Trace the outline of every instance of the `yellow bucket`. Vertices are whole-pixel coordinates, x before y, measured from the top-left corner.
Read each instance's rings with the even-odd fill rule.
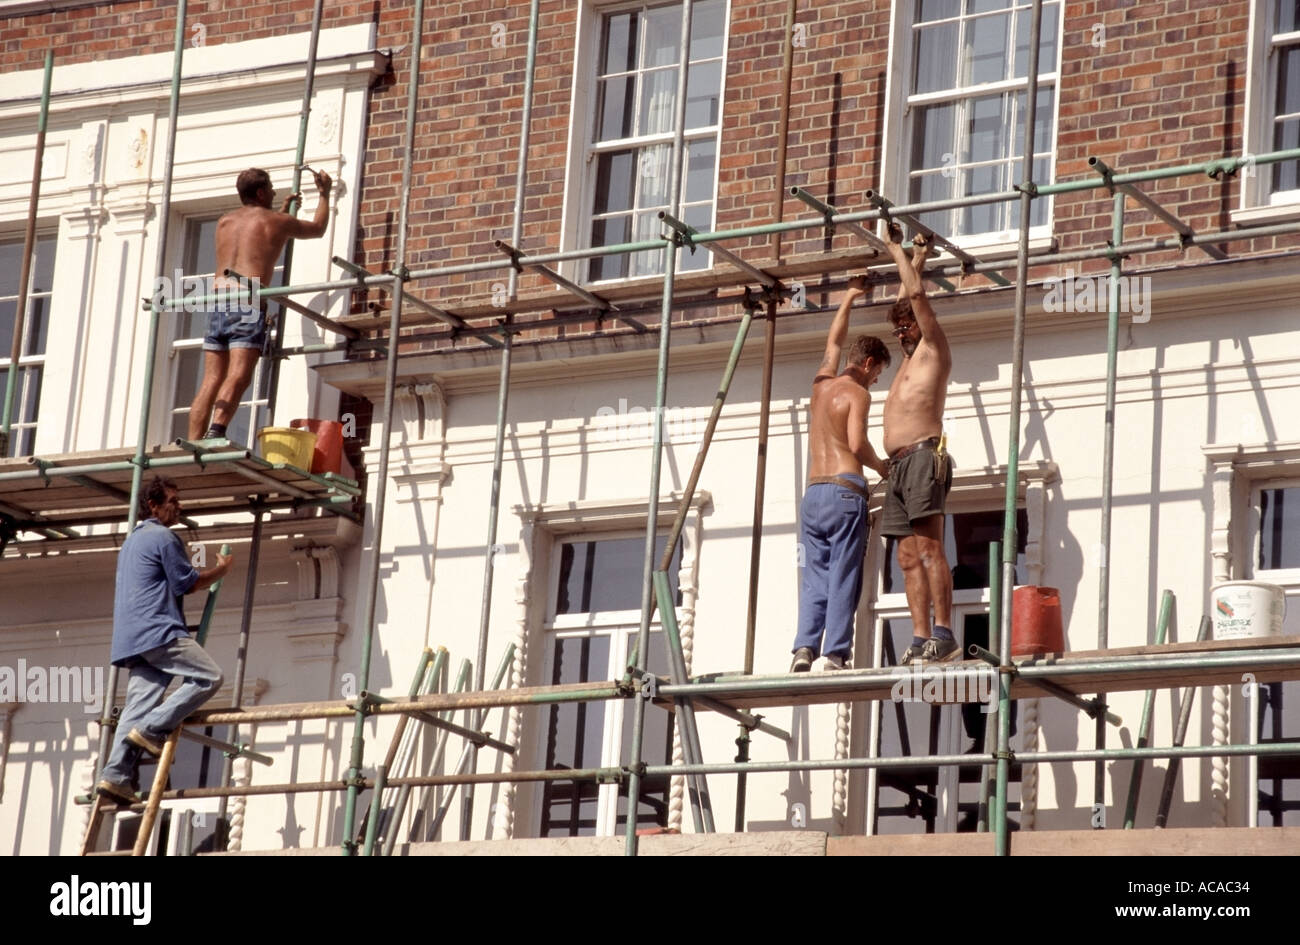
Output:
[[[263,458],[272,463],[285,463],[305,471],[310,470],[316,441],[316,435],[306,430],[277,427],[265,427],[258,432],[258,441]]]

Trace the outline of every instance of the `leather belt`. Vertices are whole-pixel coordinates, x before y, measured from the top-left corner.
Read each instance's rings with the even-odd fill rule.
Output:
[[[937,447],[940,442],[940,438],[937,436],[922,440],[900,449],[889,455],[888,460],[891,467],[904,458],[922,449]]]
[[[839,476],[820,476],[811,478],[807,481],[809,486],[816,484],[833,484],[853,491],[870,503],[871,497],[865,486],[846,478]]]

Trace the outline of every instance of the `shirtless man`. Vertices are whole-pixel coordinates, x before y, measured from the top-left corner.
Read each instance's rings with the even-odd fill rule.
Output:
[[[236,186],[243,206],[220,217],[215,236],[216,262],[214,289],[237,289],[236,301],[213,303],[208,314],[208,330],[204,340],[204,377],[190,409],[188,439],[222,438],[250,381],[266,340],[266,320],[257,297],[244,294],[249,287],[223,275],[228,268],[253,281],[253,287],[270,286],[275,264],[288,238],[314,239],[325,235],[329,214],[328,197],[332,183],[328,173],[313,172],[319,198],[313,220],[301,221],[288,213],[291,202],[301,199],[301,193],[288,196],[279,213],[271,209],[275,192],[266,170],[251,168],[238,175]]]
[[[927,297],[920,274],[930,247],[922,236],[913,240],[917,247],[910,261],[902,246],[902,228],[890,221],[888,248],[899,270],[901,284],[899,298],[888,316],[905,355],[890,388],[883,412],[885,449],[889,456],[888,482],[882,519],[882,534],[897,538],[897,560],[902,572],[915,635],[901,662],[907,664],[915,660],[945,660],[959,657],[961,650],[951,631],[952,576],[944,551],[945,500],[952,482],[952,466],[942,442],[942,417],[951,365],[951,351]],[[933,633],[930,624],[931,607],[934,615]]]
[[[846,368],[837,375],[852,303],[867,293],[864,277],[853,277],[830,327],[824,356],[814,381],[810,409],[809,483],[800,508],[800,539],[804,554],[798,628],[790,672],[807,672],[821,651],[830,667],[841,670],[851,655],[854,619],[862,583],[863,550],[868,529],[868,493],[861,469],[865,465],[883,477],[888,467],[867,442],[866,426],[871,397],[868,392],[890,360],[890,353],[879,337],[857,336],[849,350]]]

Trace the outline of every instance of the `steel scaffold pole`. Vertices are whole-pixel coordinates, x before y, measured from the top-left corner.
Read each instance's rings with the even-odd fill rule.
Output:
[[[158,243],[155,258],[155,275],[160,278],[164,276],[170,218],[170,206],[179,106],[179,102],[188,0],[179,0],[176,13],[173,70],[170,92],[167,139],[164,161],[164,175],[158,215]],[[160,309],[156,302],[151,302],[144,378],[135,454],[131,462],[132,479],[130,505],[128,512],[127,533],[133,531],[138,519],[139,499],[144,469],[148,464],[147,445],[160,322]],[[99,737],[99,766],[101,771],[107,761],[118,675],[117,666],[110,664],[105,687]]]
[[[380,420],[382,432],[373,508],[374,524],[368,574],[364,583],[365,599],[360,629],[363,634],[358,688],[365,691],[368,687],[374,632],[389,463],[389,446],[392,436],[401,310],[407,272],[405,263],[410,195],[423,33],[424,0],[416,0],[413,15],[410,74],[405,122],[405,152],[403,161],[394,275],[386,277],[392,296],[389,330],[389,350],[385,376],[384,403]],[[365,719],[371,708],[358,701],[350,755],[342,835],[342,853],[349,856],[357,854],[355,835],[356,806],[361,784]]]
[[[302,168],[304,163],[308,125],[314,86],[314,76],[324,0],[315,0],[312,18],[303,94],[293,172],[291,193],[296,194],[300,192]],[[284,331],[289,311],[288,307],[282,303],[279,316],[272,330],[270,362],[268,369],[267,426],[273,426],[278,398],[278,387],[283,346]],[[288,285],[290,281],[296,240],[289,240],[285,249],[282,279],[283,285]],[[295,199],[289,209],[291,215],[296,215],[301,208],[301,201]]]
[[[45,54],[42,90],[35,147],[33,176],[29,193],[28,209],[21,260],[9,367],[6,373],[2,420],[0,420],[0,459],[7,457],[11,434],[18,379],[22,372],[20,365],[22,355],[31,269],[35,243],[35,232],[52,85],[53,52],[50,48]]]
[[[1001,598],[998,628],[1000,657],[995,809],[995,853],[1009,855],[1009,833],[1007,819],[1007,800],[1009,773],[1011,639],[1012,607],[1017,547],[1018,464],[1019,458],[1030,228],[1034,195],[1041,192],[1033,182],[1041,20],[1041,0],[1033,0],[1031,16],[1022,159],[1022,184],[1020,188],[1020,211],[1011,378],[1009,433],[1002,553]]]
[[[631,857],[637,854],[636,826],[639,810],[645,709],[648,696],[643,694],[641,676],[647,666],[649,627],[655,600],[653,581],[663,447],[663,428],[677,252],[681,239],[674,230],[662,245],[665,262],[660,327],[660,341],[657,366],[653,438],[642,583],[642,605],[634,659],[628,673],[637,691],[633,701],[632,742],[629,753],[631,773],[629,779],[627,814],[625,829],[625,853]],[[669,188],[670,216],[679,217],[682,162],[684,157],[685,98],[689,58],[689,41],[693,12],[693,0],[683,0],[675,108],[675,118]]]
[[[503,340],[498,399],[498,415],[495,435],[489,513],[479,631],[474,672],[476,689],[482,689],[485,679],[495,566],[495,552],[498,528],[505,427],[508,405],[512,335],[509,327],[511,319],[507,317]],[[520,139],[518,150],[510,246],[519,248],[522,239],[527,177],[527,159],[529,146],[539,18],[539,0],[531,0],[522,107]],[[471,784],[463,791],[460,835],[462,840],[469,840],[472,826],[474,792]],[[517,298],[519,268],[513,265],[508,272],[508,297],[513,303]],[[471,770],[476,772],[478,767],[478,745],[472,747]]]

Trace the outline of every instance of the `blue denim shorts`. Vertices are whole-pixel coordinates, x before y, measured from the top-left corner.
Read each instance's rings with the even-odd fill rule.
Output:
[[[234,348],[264,350],[266,336],[266,321],[264,313],[257,307],[235,304],[217,308],[208,312],[208,327],[202,348],[207,351],[224,351]]]

